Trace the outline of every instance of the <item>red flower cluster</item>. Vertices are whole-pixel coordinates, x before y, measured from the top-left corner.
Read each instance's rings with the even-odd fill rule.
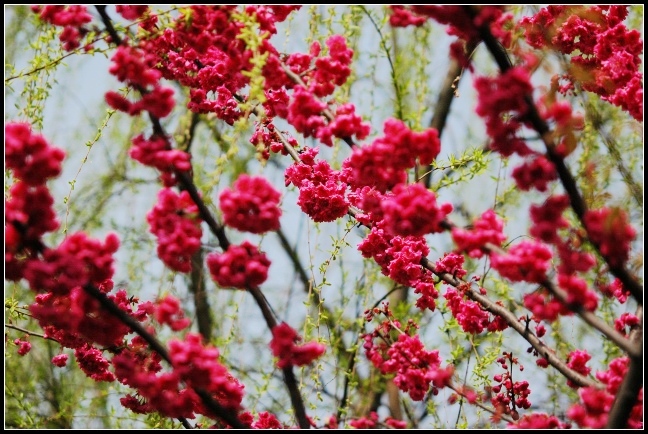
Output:
[[[211,274],[212,278],[220,287],[227,288],[229,287],[241,289],[245,289],[250,286],[257,286],[262,284],[268,277],[268,270],[270,263],[265,254],[260,252],[257,247],[248,241],[244,241],[241,245],[230,245],[228,249],[222,254],[213,253],[207,256],[206,262]]]
[[[523,303],[526,308],[533,313],[533,317],[539,321],[544,320],[551,322],[555,321],[559,315],[570,315],[571,311],[568,307],[545,292],[541,291],[536,291],[524,295]]]
[[[31,349],[31,344],[27,341],[23,341],[19,339],[14,339],[14,344],[19,347],[17,353],[21,356],[23,356],[27,354]]]
[[[168,417],[179,418],[195,418],[195,413],[204,414],[210,417],[216,417],[200,404],[200,398],[191,387],[201,388],[211,394],[222,406],[234,412],[239,410],[243,396],[243,386],[218,362],[219,352],[215,347],[205,347],[199,335],[189,333],[184,341],[172,340],[168,344],[174,370],[170,372],[161,372],[158,355],[147,350],[145,341],[138,337],[125,349],[113,357],[112,362],[116,376],[121,383],[135,388],[140,398],[130,395],[120,400],[123,405],[137,413],[149,413],[156,411]],[[183,383],[190,387],[181,389]]]
[[[193,333],[188,333],[183,341],[172,339],[168,345],[173,367],[173,373],[189,387],[200,388],[218,398],[220,404],[230,410],[238,410],[241,404],[244,386],[228,372],[227,368],[218,361],[220,354],[217,348],[203,345],[201,335]]]
[[[175,170],[182,171],[187,171],[191,169],[190,156],[188,153],[180,150],[171,149],[171,145],[166,138],[158,136],[152,136],[146,140],[143,133],[132,139],[133,145],[129,151],[129,155],[135,160],[145,165],[154,167],[160,171],[171,173]]]
[[[438,393],[438,389],[443,388],[451,384],[451,380],[454,370],[451,365],[442,369],[438,350],[426,351],[417,334],[410,337],[410,333],[419,327],[411,319],[404,330],[400,329],[401,325],[394,317],[386,304],[382,309],[376,308],[372,311],[366,312],[366,318],[371,321],[377,313],[381,313],[388,317],[372,332],[364,335],[364,347],[367,358],[384,374],[395,374],[394,382],[400,390],[408,393],[413,400],[422,401],[432,384],[434,394]],[[390,337],[393,331],[398,332],[398,336],[395,340]]]
[[[500,320],[497,316],[491,321],[489,312],[483,309],[479,303],[465,298],[459,291],[453,287],[448,287],[444,295],[447,306],[458,323],[466,333],[479,334],[485,330],[492,331],[502,330],[508,327],[507,323]]]
[[[175,104],[172,89],[159,84],[162,73],[155,68],[155,57],[138,48],[122,45],[117,50],[112,58],[113,64],[109,71],[121,81],[143,92],[141,99],[133,103],[115,91],[108,91],[105,96],[107,104],[113,108],[127,113],[134,117],[143,111],[147,111],[152,115],[158,118],[163,118],[170,114]]]
[[[626,213],[622,210],[614,208],[604,208],[596,210],[588,210],[584,217],[584,221],[589,239],[599,247],[601,253],[612,266],[621,266],[629,258],[630,243],[636,237],[636,232],[633,227],[629,225]]]
[[[184,317],[184,313],[181,308],[179,300],[174,297],[168,295],[158,301],[154,313],[156,321],[161,324],[166,324],[170,326],[173,331],[179,331],[188,327],[191,323],[189,319]]]
[[[63,367],[67,365],[68,358],[69,358],[68,354],[63,353],[53,357],[51,360],[52,364],[58,367]]]
[[[571,369],[587,377],[592,369],[586,366],[587,362],[592,358],[586,351],[582,350],[575,350],[570,352],[568,356],[567,362],[567,366]],[[567,385],[572,388],[576,389],[580,386],[567,378]]]
[[[42,135],[32,133],[30,124],[13,122],[5,125],[5,166],[13,171],[13,175],[32,187],[44,184],[50,178],[57,177],[61,172],[61,163],[65,156],[65,152],[59,148],[51,146]]]
[[[198,215],[198,209],[187,191],[183,191],[179,195],[169,188],[163,188],[158,194],[158,202],[147,215],[147,220],[150,226],[150,232],[157,236],[158,242],[157,252],[160,259],[173,270],[186,273],[191,271],[191,257],[200,247],[200,242],[202,235],[201,220]]]
[[[496,374],[493,378],[497,384],[491,388],[495,394],[491,399],[493,406],[497,409],[511,415],[515,421],[520,417],[517,408],[527,409],[531,407],[531,402],[527,399],[531,392],[528,381],[517,381],[513,382],[512,377],[513,366],[518,365],[518,360],[510,353],[504,352],[502,357],[498,358],[497,363],[506,371],[502,374]],[[519,364],[519,370],[523,371],[523,366]],[[508,363],[511,364],[510,368]]]
[[[533,413],[524,415],[517,423],[507,425],[508,428],[519,429],[571,429],[571,424],[561,422],[556,416],[551,416],[544,413]]]
[[[569,305],[580,306],[591,312],[595,311],[598,305],[598,296],[587,288],[587,282],[576,276],[572,275],[558,274],[558,285],[567,292],[567,304]]]
[[[489,243],[499,247],[506,238],[506,236],[503,232],[503,222],[497,216],[493,210],[489,209],[482,214],[473,224],[471,229],[453,228],[451,232],[453,240],[457,246],[457,251],[466,251],[471,258],[481,258],[484,254],[483,250],[486,244]]]
[[[564,54],[570,55],[575,68],[569,77],[573,82],[579,82],[585,90],[598,94],[605,100],[628,111],[638,122],[643,120],[643,93],[642,74],[640,70],[643,47],[639,31],[629,30],[621,23],[628,15],[627,5],[598,6],[556,6],[543,7],[535,16],[522,18],[519,25],[524,28],[527,42],[535,48],[549,47]]]
[[[567,412],[567,416],[583,428],[589,428],[600,429],[606,426],[608,415],[615,397],[619,391],[619,388],[627,372],[629,360],[626,356],[611,360],[608,371],[600,371],[596,373],[597,380],[606,385],[606,390],[601,390],[591,387],[578,389],[581,403],[573,405]],[[638,429],[643,428],[643,388],[639,391],[637,401],[632,409],[627,423],[627,427],[633,429]]]
[[[522,191],[528,191],[534,188],[541,192],[545,192],[550,182],[558,179],[558,175],[554,166],[544,155],[536,155],[513,170],[512,175],[516,182],[516,184]]]
[[[514,282],[523,281],[538,283],[542,282],[545,278],[550,265],[550,261],[552,257],[552,252],[547,246],[541,243],[532,241],[523,241],[510,248],[506,254],[491,253],[491,265],[496,270],[504,277]]]
[[[239,419],[242,423],[247,425],[255,429],[282,429],[287,427],[282,424],[277,418],[274,414],[267,412],[262,412],[258,413],[258,417],[257,421],[254,421],[254,417],[251,413],[246,411],[238,415]]]
[[[246,174],[242,174],[233,185],[232,189],[226,188],[221,192],[219,200],[225,224],[239,230],[259,234],[279,229],[281,212],[279,205],[281,194],[273,188],[273,186],[262,177],[252,177]]]
[[[92,21],[92,17],[87,11],[86,6],[80,5],[48,5],[44,6],[38,5],[32,5],[32,11],[39,14],[40,19],[53,25],[63,27],[63,30],[59,36],[60,41],[63,43],[63,47],[66,51],[70,51],[74,50],[80,46],[80,42],[83,36],[89,32],[83,25]]]
[[[274,356],[278,358],[277,365],[281,369],[293,366],[304,366],[311,363],[325,353],[326,347],[316,342],[311,342],[300,345],[295,344],[301,340],[296,331],[283,321],[282,323],[276,326],[272,330],[273,337],[270,343],[270,347]]]
[[[475,109],[476,113],[485,118],[487,133],[492,140],[490,148],[507,157],[516,153],[522,156],[532,153],[523,139],[516,135],[523,125],[519,119],[524,117],[528,110],[528,106],[525,98],[531,96],[533,91],[528,72],[521,67],[514,67],[494,78],[484,77],[475,78],[474,85],[478,94],[478,103]]]
[[[530,210],[530,215],[534,225],[529,229],[530,234],[541,241],[554,244],[559,242],[560,238],[557,233],[558,230],[569,227],[569,223],[562,215],[565,210],[569,207],[570,201],[568,195],[557,195],[548,197],[543,205],[531,205]]]
[[[321,160],[316,162],[315,157],[319,151],[315,148],[311,148],[304,151],[301,155],[301,162],[296,163],[286,169],[285,174],[286,186],[292,184],[298,187],[300,191],[298,202],[299,207],[316,222],[326,222],[333,221],[347,213],[349,205],[345,198],[346,184],[340,181],[339,172],[332,170],[328,162]]]
[[[388,196],[379,203],[382,210],[383,226],[387,233],[393,236],[399,235],[404,237],[411,236],[421,236],[431,233],[443,232],[442,224],[445,220],[446,215],[452,211],[452,205],[448,203],[437,205],[436,195],[419,183],[409,185],[399,184],[393,190],[393,195]]]
[[[57,295],[66,296],[73,288],[90,283],[97,285],[111,278],[114,272],[112,255],[116,252],[119,246],[119,240],[116,234],[112,233],[107,236],[104,244],[92,239],[82,232],[78,232],[71,235],[63,241],[58,248],[44,250],[41,259],[34,259],[27,262],[24,271],[24,277],[29,283],[31,289],[37,292],[50,292]]]
[[[342,180],[350,185],[353,189],[359,189],[365,186],[373,187],[382,193],[406,181],[406,169],[413,168],[418,160],[421,164],[429,164],[436,158],[440,151],[440,144],[437,129],[428,129],[422,132],[415,132],[409,129],[404,122],[394,119],[388,119],[384,125],[384,136],[376,138],[370,145],[354,148],[352,155],[343,162]]]
[[[116,12],[120,14],[124,18],[128,20],[136,20],[143,16],[149,9],[149,5],[116,5]]]

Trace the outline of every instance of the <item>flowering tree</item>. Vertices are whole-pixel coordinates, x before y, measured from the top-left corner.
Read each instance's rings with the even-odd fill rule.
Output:
[[[642,9],[623,6],[553,6],[531,9],[490,6],[392,6],[388,7],[210,6],[158,7],[15,6],[9,24],[9,63],[5,68],[6,97],[16,105],[5,113],[5,418],[11,427],[108,427],[355,428],[506,427],[529,428],[643,428],[642,272],[643,206],[643,122]],[[75,59],[81,64],[98,59],[110,78],[98,81],[104,110],[82,152],[83,139],[57,131],[57,116],[47,113],[54,72]],[[21,37],[34,49],[24,67],[19,66]],[[66,169],[70,158],[81,153],[82,161]],[[78,104],[63,97],[58,107]],[[63,150],[56,137],[71,143]]]

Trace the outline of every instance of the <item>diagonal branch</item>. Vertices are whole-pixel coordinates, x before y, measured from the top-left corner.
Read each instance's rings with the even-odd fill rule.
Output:
[[[545,120],[541,117],[537,108],[530,95],[525,95],[528,110],[526,116],[533,127],[540,135],[545,145],[547,151],[546,156],[554,165],[563,186],[570,199],[571,206],[582,225],[589,235],[589,231],[584,220],[585,215],[588,210],[585,202],[579,191],[575,180],[565,163],[564,159],[555,151],[556,147],[551,136],[551,132]],[[481,38],[503,73],[513,67],[506,51],[492,34],[486,24],[478,28]],[[643,287],[633,275],[622,265],[612,265],[605,256],[601,255],[607,264],[609,271],[623,283],[624,288],[630,292],[639,304],[643,304]],[[598,253],[601,254],[600,245],[588,238]],[[471,17],[475,15],[475,7],[467,6],[467,10]]]
[[[223,226],[218,223],[202,199],[190,175],[186,172],[175,170],[174,173],[182,189],[186,190],[198,208],[200,216],[207,224],[212,232],[217,238],[222,249],[227,250],[231,243],[227,237]],[[298,389],[292,366],[283,369],[285,382],[288,389],[300,428],[305,429],[311,427],[306,414],[303,400]],[[258,287],[247,288],[260,308],[268,326],[271,330],[276,324],[272,310],[267,300]],[[115,29],[110,18],[106,12],[106,6],[96,6],[107,30],[116,44],[120,45],[123,41]],[[163,137],[168,137],[158,118],[149,112],[149,117],[153,126],[154,134]],[[143,95],[147,93],[145,89],[140,86],[134,86]]]
[[[169,365],[173,366],[172,360],[166,348],[151,334],[143,327],[141,323],[124,311],[95,286],[87,283],[83,288],[87,293],[98,301],[102,307],[116,317],[146,341],[151,349],[159,354]],[[203,403],[207,408],[234,428],[248,428],[248,426],[242,423],[235,414],[221,406],[207,391],[199,388],[193,388],[200,397]],[[185,424],[186,420],[182,423]]]

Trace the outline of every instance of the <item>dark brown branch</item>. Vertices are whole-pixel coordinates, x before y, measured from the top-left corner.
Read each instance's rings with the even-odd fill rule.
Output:
[[[188,173],[176,170],[174,173],[182,189],[187,191],[199,210],[200,216],[207,224],[212,232],[217,238],[222,249],[227,250],[230,244],[222,225],[218,224],[202,199],[193,181]],[[301,395],[300,395],[295,377],[291,366],[283,369],[286,385],[288,389],[298,422],[301,428],[305,429],[310,427]],[[247,288],[253,296],[259,307],[270,330],[276,326],[276,322],[269,304],[259,288]],[[118,44],[122,42],[114,27],[111,20],[105,10],[105,6],[96,6],[109,33]],[[161,137],[168,137],[158,118],[149,112],[149,117],[153,126],[154,135]],[[143,95],[148,92],[140,86],[135,87]],[[239,425],[234,425],[225,419],[232,427],[244,427],[237,421]]]
[[[450,111],[451,105],[455,98],[456,87],[458,89],[459,82],[462,77],[462,67],[457,60],[451,58],[449,68],[440,91],[438,95],[436,103],[434,107],[434,113],[429,127],[436,129],[440,139],[444,130]],[[422,176],[421,181],[428,189],[431,185],[432,177],[432,165],[419,169],[423,171],[424,175]],[[475,49],[476,45],[472,43],[468,43],[465,48],[466,52],[469,53]]]
[[[540,135],[545,145],[547,151],[546,156],[554,165],[563,186],[570,199],[571,206],[583,227],[589,233],[584,221],[584,217],[587,211],[587,206],[578,189],[576,182],[564,161],[563,157],[556,152],[550,129],[545,121],[540,115],[537,108],[532,99],[531,95],[526,95],[525,99],[528,109],[525,115],[533,127]],[[621,265],[612,265],[607,257],[601,254],[600,246],[590,238],[591,243],[607,264],[610,272],[621,281],[625,289],[629,291],[639,304],[643,304],[643,287],[634,276]],[[503,74],[513,66],[506,51],[492,34],[485,24],[478,29],[481,38],[498,65]],[[476,16],[475,7],[467,6],[468,13],[472,16]]]
[[[580,386],[588,387],[603,388],[601,384],[571,369],[559,358],[555,355],[553,351],[530,330],[525,323],[519,321],[513,312],[498,304],[490,300],[487,296],[483,295],[478,291],[471,288],[466,288],[465,294],[471,299],[480,303],[484,309],[496,315],[501,317],[526,340],[531,344],[533,348],[564,376]],[[421,264],[427,269],[431,271],[445,282],[456,287],[468,285],[469,284],[447,273],[437,273],[432,263],[424,257]]]
[[[288,389],[298,423],[301,429],[307,429],[311,426],[307,416],[301,395],[300,395],[296,379],[291,365],[282,369],[284,376],[284,381]],[[277,323],[265,297],[258,287],[253,286],[247,288],[254,298],[261,310],[268,327],[271,330],[277,326]]]
[[[143,327],[141,323],[124,311],[97,288],[91,284],[87,284],[82,287],[87,293],[98,301],[104,309],[116,317],[123,323],[145,340],[151,349],[159,354],[169,365],[173,366],[172,359],[164,346],[151,334]],[[222,406],[207,392],[199,388],[193,388],[201,397],[203,403],[209,410],[234,428],[250,428],[239,420],[236,414],[226,409]]]
[[[58,342],[55,338],[41,334],[33,332],[23,328],[10,324],[5,323],[5,327],[11,329],[22,332],[23,333],[27,335],[53,341],[58,343]]]
[[[586,377],[571,369],[560,359],[552,352],[550,348],[535,335],[524,323],[520,322],[513,312],[494,302],[480,292],[468,287],[469,283],[455,277],[447,273],[438,273],[432,263],[426,258],[422,258],[421,265],[433,273],[447,283],[457,288],[464,287],[466,296],[480,303],[484,309],[496,315],[500,316],[515,330],[526,340],[532,345],[535,350],[568,379],[581,386],[589,387],[602,388],[601,384]],[[354,216],[361,211],[350,206],[348,214]],[[444,229],[449,230],[453,227],[449,222],[445,222]]]
[[[632,342],[639,346],[641,350],[639,357],[631,357],[629,363],[628,370],[619,388],[611,409],[608,415],[607,428],[613,428],[622,429],[627,428],[627,422],[630,417],[633,407],[636,405],[640,391],[643,387],[643,370],[644,366],[643,359],[643,310],[640,306],[636,315],[640,319],[640,323],[635,329],[630,332],[630,338]]]

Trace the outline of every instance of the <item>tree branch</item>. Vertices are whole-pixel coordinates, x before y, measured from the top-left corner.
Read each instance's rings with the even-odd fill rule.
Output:
[[[643,311],[640,306],[637,316],[641,319],[639,325],[630,334],[630,338],[632,342],[637,344],[641,351],[639,357],[631,357],[629,363],[628,370],[616,394],[615,399],[608,415],[607,428],[618,429],[623,429],[628,428],[627,423],[630,417],[632,411],[638,400],[639,393],[643,387],[643,371],[644,367],[643,356],[643,344],[642,340],[643,334]]]
[[[91,284],[87,284],[82,287],[87,293],[98,301],[104,309],[117,318],[146,341],[151,349],[159,354],[169,365],[173,367],[173,363],[171,358],[165,347],[135,319],[122,309],[97,288]],[[200,397],[203,403],[209,410],[234,428],[250,428],[242,423],[234,413],[226,409],[222,406],[206,391],[200,388],[193,388]]]
[[[230,244],[222,225],[218,224],[202,199],[193,181],[187,172],[175,170],[174,173],[182,189],[186,190],[198,208],[202,220],[206,222],[212,232],[217,238],[222,249],[227,250]],[[298,390],[292,367],[286,367],[284,371],[284,377],[300,427],[305,429],[310,427],[303,402]],[[270,330],[276,326],[276,322],[266,298],[257,287],[252,287],[247,290],[252,294],[259,307]],[[105,10],[105,6],[96,6],[109,33],[118,45],[122,41],[113,26],[110,18]],[[168,137],[158,118],[149,112],[149,117],[153,126],[154,134],[163,137]],[[135,87],[143,95],[147,93],[145,89],[140,86]],[[229,422],[231,426],[236,426]]]
[[[451,57],[450,64],[440,91],[437,97],[437,101],[434,107],[434,113],[429,126],[437,130],[440,139],[444,130],[450,111],[451,105],[455,98],[456,89],[458,88],[459,82],[463,75],[463,69],[457,60]],[[422,169],[424,174],[420,180],[427,188],[431,187],[433,166],[429,165]],[[465,48],[466,53],[470,53],[476,48],[476,44],[468,43]]]
[[[586,204],[578,189],[577,185],[562,156],[557,153],[555,144],[551,136],[551,132],[547,124],[540,114],[530,95],[526,95],[525,99],[528,109],[526,117],[534,128],[540,135],[545,145],[547,151],[546,156],[554,165],[563,186],[570,199],[571,206],[583,227],[587,232],[591,243],[607,264],[609,271],[623,283],[624,288],[630,292],[639,304],[643,304],[643,287],[633,275],[625,269],[624,265],[612,265],[606,257],[601,254],[600,245],[594,242],[589,235],[589,231],[584,222],[584,216],[588,209]],[[506,51],[492,34],[486,24],[478,28],[481,38],[498,65],[502,73],[507,71],[513,66]],[[476,15],[475,6],[465,6],[471,17]]]

